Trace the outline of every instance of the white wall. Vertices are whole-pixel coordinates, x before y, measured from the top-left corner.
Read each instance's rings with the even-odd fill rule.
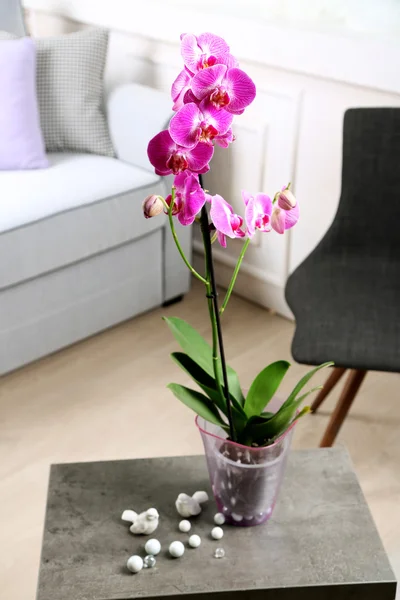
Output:
[[[190,30],[211,30],[226,37],[243,67],[257,82],[258,98],[242,117],[237,118],[235,128],[237,140],[229,150],[216,153],[211,172],[206,179],[207,187],[214,193],[219,192],[241,210],[240,189],[273,192],[290,180],[301,205],[301,219],[296,228],[284,235],[258,235],[248,250],[237,289],[242,294],[283,314],[290,315],[284,300],[284,287],[287,276],[318,243],[334,217],[340,193],[342,123],[344,111],[350,106],[400,106],[400,43],[379,36],[379,30],[385,19],[391,17],[394,28],[398,25],[398,11],[394,2],[382,0],[383,16],[375,21],[370,19],[376,7],[374,2],[363,2],[363,28],[377,26],[373,36],[349,32],[352,11],[359,2],[317,0],[307,3],[308,12],[301,14],[313,30],[293,29],[266,22],[266,6],[275,7],[275,20],[293,18],[297,10],[298,2],[269,0],[265,3],[247,0],[247,10],[243,10],[243,2],[229,2],[229,17],[227,13],[227,0],[194,0],[190,3],[181,0],[134,2],[129,0],[26,0],[28,7],[35,9],[32,24],[33,32],[40,35],[74,29],[78,22],[106,26],[112,30],[109,61],[106,76],[108,86],[115,86],[118,82],[135,80],[167,91],[181,64],[179,52],[179,33]],[[217,268],[220,281],[227,284],[242,242],[236,240],[224,251],[216,250]],[[323,16],[332,26],[335,19],[342,23],[340,32],[328,33],[321,23]],[[199,252],[202,246],[195,240],[195,247]],[[171,12],[171,7],[179,5],[179,10]],[[260,13],[256,19],[257,5]]]

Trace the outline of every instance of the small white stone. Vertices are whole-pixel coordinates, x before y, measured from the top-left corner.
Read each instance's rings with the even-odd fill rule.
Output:
[[[214,527],[211,532],[211,535],[213,539],[219,540],[223,537],[224,533],[221,527]]]
[[[203,491],[196,491],[192,496],[192,498],[200,504],[202,504],[208,501],[209,499],[207,492]]]
[[[169,548],[169,552],[172,557],[177,558],[181,557],[184,553],[185,549],[183,543],[179,541],[175,541],[170,544]]]
[[[136,512],[132,510],[125,510],[122,514],[121,519],[124,521],[132,523],[136,520],[137,516],[138,516]]]
[[[243,516],[237,513],[235,513],[233,512],[231,516],[232,516],[232,517],[235,521],[239,522],[243,520]]]
[[[142,570],[143,566],[143,560],[140,556],[136,555],[134,555],[129,558],[127,562],[127,569],[133,573],[137,573]]]
[[[191,528],[191,524],[190,521],[186,520],[181,520],[178,526],[180,531],[185,533],[189,532]]]
[[[161,546],[160,542],[156,539],[151,539],[146,542],[145,546],[145,550],[148,555],[150,555],[155,556],[159,554],[161,550]]]
[[[221,513],[216,513],[214,516],[214,523],[217,525],[223,525],[225,522],[225,516]]]
[[[201,543],[201,539],[199,535],[194,534],[190,536],[188,541],[189,545],[193,548],[195,548],[199,547]]]

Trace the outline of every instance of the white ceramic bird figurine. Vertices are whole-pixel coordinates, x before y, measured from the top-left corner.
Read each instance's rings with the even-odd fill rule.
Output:
[[[196,491],[192,496],[192,498],[196,500],[200,505],[208,501],[209,499],[207,492],[203,491]]]
[[[138,516],[136,512],[132,510],[125,510],[122,514],[121,519],[126,522],[134,523]]]
[[[159,522],[159,513],[155,508],[151,508],[139,514],[131,526],[130,531],[134,534],[139,534],[148,535],[152,533],[157,529]]]
[[[179,494],[175,504],[177,511],[181,516],[186,518],[200,514],[202,509],[200,505],[208,500],[208,494],[202,491],[198,491],[191,497],[184,493]]]

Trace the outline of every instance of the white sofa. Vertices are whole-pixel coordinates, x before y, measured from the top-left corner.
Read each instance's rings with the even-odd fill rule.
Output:
[[[5,373],[149,309],[158,306],[186,293],[190,284],[189,274],[177,253],[164,216],[145,220],[141,208],[142,200],[151,193],[167,194],[173,178],[158,178],[148,161],[146,150],[149,139],[166,125],[171,113],[171,100],[166,94],[135,84],[118,87],[110,96],[108,102],[108,119],[117,159],[85,154],[49,154],[51,168],[42,170],[0,172],[0,375]],[[189,257],[191,252],[190,228],[178,228],[182,244]]]

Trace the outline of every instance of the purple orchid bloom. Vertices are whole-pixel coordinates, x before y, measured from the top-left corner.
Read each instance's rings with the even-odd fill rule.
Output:
[[[217,136],[214,140],[216,144],[223,148],[228,148],[229,144],[235,141],[235,137],[231,128],[229,128],[227,132],[225,134]]]
[[[194,222],[196,216],[200,211],[206,201],[206,195],[200,185],[197,175],[189,171],[185,171],[176,175],[174,179],[175,195],[175,200],[172,210],[172,214],[177,216],[180,223],[185,226],[190,225]],[[167,204],[170,205],[172,198],[170,194],[166,199]]]
[[[204,33],[196,37],[194,34],[183,34],[181,37],[181,53],[186,68],[193,74],[200,70],[205,69],[216,64],[225,64],[231,67],[238,65],[236,59],[230,53],[229,45],[221,37],[208,33]]]
[[[299,220],[299,208],[297,200],[288,188],[284,188],[279,194],[271,216],[271,227],[278,233],[283,234],[285,230],[292,228]]]
[[[209,169],[209,163],[213,155],[214,150],[212,145],[200,141],[196,146],[190,149],[177,144],[172,138],[168,130],[164,130],[158,134],[149,142],[147,151],[150,162],[154,166],[156,174],[163,176],[173,173],[175,175],[187,169],[196,173],[206,173]]]
[[[171,88],[171,96],[174,103],[172,109],[175,111],[179,110],[184,104],[185,94],[191,90],[190,85],[192,77],[185,68],[183,69],[174,81]]]
[[[277,195],[277,201],[275,205],[272,201],[270,197],[262,193],[258,193],[254,196],[245,191],[242,191],[242,197],[246,206],[245,217],[248,235],[252,237],[257,229],[263,232],[270,232],[272,227],[277,233],[283,234],[286,229],[289,229],[295,225],[299,218],[299,211],[298,204],[294,196],[286,186]]]
[[[211,197],[211,206],[210,213],[211,219],[217,231],[218,240],[222,247],[226,247],[226,236],[233,238],[241,238],[245,237],[245,233],[241,228],[243,224],[243,219],[239,215],[235,214],[231,206],[218,194]]]
[[[241,114],[244,110],[254,99],[256,95],[256,88],[254,82],[243,70],[236,68],[227,69],[226,65],[218,64],[195,74],[190,84],[194,96],[199,100],[206,98],[217,108],[222,108],[234,114]]]
[[[175,143],[186,148],[195,148],[199,142],[204,142],[211,145],[214,139],[227,133],[231,125],[234,116],[226,111],[222,111],[206,101],[202,101],[198,107],[195,103],[185,104],[172,118],[169,127],[169,132]]]
[[[265,194],[261,193],[258,193],[254,196],[243,190],[241,195],[246,206],[245,213],[245,217],[248,235],[252,237],[257,229],[266,232],[271,231],[271,216],[273,208],[273,204],[271,198]]]

